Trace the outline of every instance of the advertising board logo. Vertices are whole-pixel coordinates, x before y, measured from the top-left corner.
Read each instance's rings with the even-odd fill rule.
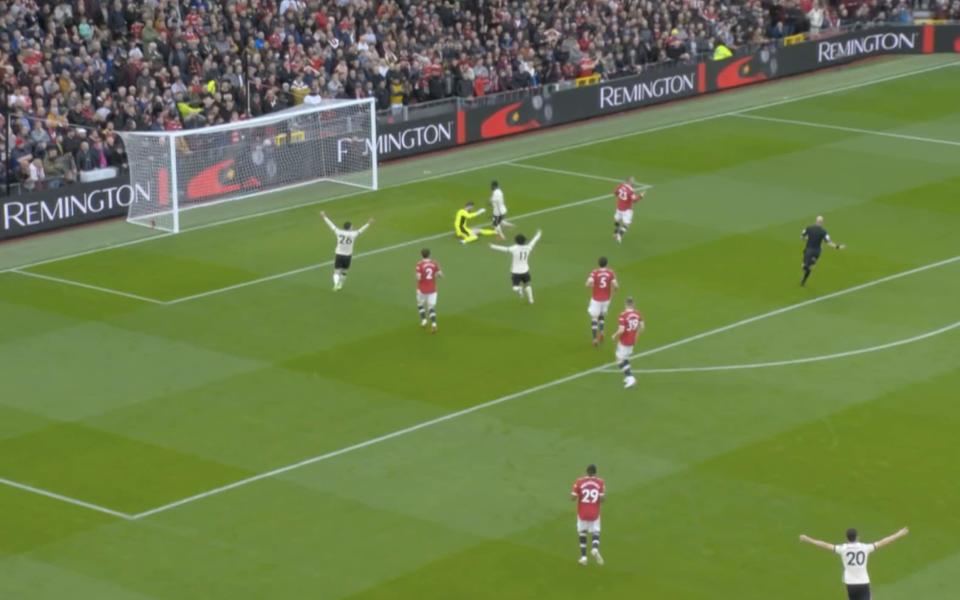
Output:
[[[684,73],[659,78],[649,81],[642,81],[627,85],[603,85],[600,90],[600,109],[603,110],[644,103],[650,101],[671,98],[694,92],[696,87],[695,73]]]
[[[186,190],[187,198],[191,200],[197,200],[227,194],[234,192],[258,187],[261,183],[254,176],[243,179],[237,179],[236,160],[231,158],[216,163],[206,168],[189,180]]]
[[[428,151],[433,148],[442,148],[454,144],[456,128],[453,120],[442,121],[405,127],[397,130],[378,133],[377,140],[377,152],[379,157],[388,158],[393,155],[402,155]],[[341,163],[350,156],[369,156],[374,150],[372,143],[369,138],[350,137],[337,139],[337,162]]]
[[[480,133],[481,139],[488,139],[510,135],[542,127],[540,121],[536,118],[538,110],[531,101],[530,106],[524,106],[524,101],[509,103],[485,119],[481,122]]]
[[[817,63],[824,63],[870,55],[880,52],[890,52],[906,50],[915,50],[918,39],[918,33],[888,32],[850,38],[840,41],[823,41],[818,43],[817,50]]]
[[[753,54],[733,60],[722,69],[718,74],[716,80],[716,86],[718,90],[727,89],[754,83],[768,79],[768,75],[764,70],[755,68],[754,58],[756,58]]]
[[[38,227],[47,224],[55,224],[83,220],[85,216],[93,217],[102,213],[110,215],[121,213],[133,203],[151,200],[151,187],[133,183],[104,188],[98,188],[80,194],[70,193],[68,189],[64,189],[63,195],[51,198],[22,201],[7,201],[3,206],[3,231]]]

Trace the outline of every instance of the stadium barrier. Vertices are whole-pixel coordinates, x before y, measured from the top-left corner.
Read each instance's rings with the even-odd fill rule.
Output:
[[[876,56],[903,54],[960,53],[960,25],[927,24],[910,26],[878,26],[787,45],[771,44],[721,62],[709,61],[659,66],[638,75],[581,86],[549,86],[497,96],[486,96],[478,102],[456,101],[437,111],[411,111],[402,118],[383,115],[378,119],[377,150],[381,161],[402,158],[531,131],[818,70]],[[34,192],[0,200],[3,218],[0,239],[4,239],[124,215],[131,201],[150,198],[151,187],[124,177]],[[369,146],[358,147],[346,138],[338,141],[338,161],[347,160],[349,152],[371,152]]]

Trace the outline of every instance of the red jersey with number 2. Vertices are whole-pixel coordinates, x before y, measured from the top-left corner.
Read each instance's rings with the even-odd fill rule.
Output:
[[[637,195],[631,187],[625,183],[616,186],[615,194],[617,201],[617,210],[624,211],[631,210],[634,203],[638,200]]]
[[[593,283],[593,300],[600,302],[609,301],[611,297],[612,287],[616,279],[615,273],[611,270],[607,268],[599,268],[592,271],[590,277]]]
[[[424,294],[431,294],[436,292],[436,279],[440,269],[439,265],[431,259],[425,259],[419,261],[416,266],[417,285],[418,291]]]
[[[643,321],[643,316],[637,311],[633,309],[626,309],[619,317],[619,326],[623,327],[624,331],[620,337],[620,343],[624,346],[630,347],[635,345],[637,336],[639,332],[640,325]]]
[[[572,494],[577,498],[577,504],[578,518],[583,521],[596,521],[600,516],[600,504],[605,492],[605,485],[603,479],[593,476],[586,476],[577,479],[573,485]]]

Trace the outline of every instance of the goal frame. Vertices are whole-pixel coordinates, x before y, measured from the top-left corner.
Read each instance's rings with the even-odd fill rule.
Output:
[[[168,165],[172,184],[170,188],[170,211],[157,212],[154,216],[172,212],[173,225],[171,233],[181,233],[181,212],[206,208],[268,194],[276,193],[318,183],[329,182],[358,188],[369,191],[377,191],[379,187],[379,157],[377,127],[376,98],[369,97],[359,99],[326,101],[318,105],[305,104],[235,123],[229,123],[200,128],[168,131],[128,131],[118,132],[121,138],[129,137],[146,137],[167,138],[170,157]],[[231,196],[193,205],[181,206],[177,181],[176,143],[178,139],[197,135],[221,133],[281,122],[288,118],[363,104],[368,104],[369,119],[370,169],[371,181],[369,186],[353,182],[327,177],[320,177],[287,184],[273,188],[240,193]],[[126,222],[145,227],[154,227],[147,223],[137,222],[152,216],[148,214],[131,221],[129,214]]]

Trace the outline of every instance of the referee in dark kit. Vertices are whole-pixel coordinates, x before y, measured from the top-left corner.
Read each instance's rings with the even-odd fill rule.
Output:
[[[824,218],[821,216],[817,216],[814,224],[807,227],[803,230],[802,235],[806,242],[803,258],[803,277],[800,285],[804,286],[811,273],[812,269],[819,259],[823,242],[838,250],[844,249],[845,245],[833,242],[823,226]]]

